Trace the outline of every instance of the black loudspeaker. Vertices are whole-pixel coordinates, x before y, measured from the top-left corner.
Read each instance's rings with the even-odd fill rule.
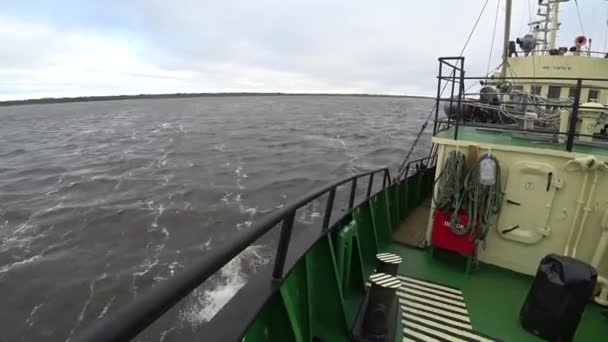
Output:
[[[592,296],[597,279],[597,271],[591,266],[579,260],[568,257],[551,254],[542,259],[526,299],[520,311],[520,321],[523,328],[540,337],[556,342],[572,341],[586,305]]]

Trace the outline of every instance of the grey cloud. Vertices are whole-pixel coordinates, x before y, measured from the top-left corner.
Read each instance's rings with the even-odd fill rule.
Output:
[[[65,12],[46,1],[35,10],[22,15],[25,22],[42,23],[52,28],[56,36],[27,39],[23,37],[8,41],[0,35],[0,44],[16,47],[9,53],[0,54],[4,67],[40,68],[54,63],[66,48],[61,40],[64,33],[92,33],[125,40],[141,62],[168,73],[119,71],[126,76],[163,88],[162,82],[174,81],[173,86],[190,87],[194,91],[211,89],[272,90],[285,85],[310,91],[335,91],[341,89],[356,89],[360,91],[399,92],[415,91],[430,95],[434,92],[438,56],[458,54],[475,20],[484,1],[421,1],[385,0],[380,2],[316,0],[202,1],[188,0],[180,1],[141,0],[122,2],[112,0],[107,2],[67,2]],[[470,73],[483,74],[486,70],[494,16],[495,1],[491,1],[467,50],[467,65]],[[491,65],[496,66],[500,57],[502,22],[500,17]],[[517,3],[513,21],[519,25],[528,20],[519,19],[528,15],[525,2]]]
[[[338,80],[346,84],[353,82],[388,82],[394,85],[408,83],[405,72],[417,72],[421,69],[430,72],[436,68],[437,39],[452,34],[439,32],[433,19],[434,7],[453,7],[458,10],[461,6],[427,6],[426,11],[417,17],[403,14],[411,11],[412,3],[392,1],[370,6],[370,2],[258,2],[246,3],[231,1],[219,5],[195,4],[170,10],[167,2],[146,2],[140,23],[147,35],[151,48],[144,53],[156,63],[168,69],[185,69],[203,70],[206,64],[216,62],[229,62],[300,73],[316,78]],[[442,41],[443,50],[455,50],[453,41]]]

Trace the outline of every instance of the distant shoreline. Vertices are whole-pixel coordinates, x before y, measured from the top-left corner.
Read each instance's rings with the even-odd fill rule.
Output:
[[[44,98],[20,100],[14,100],[0,101],[0,106],[12,106],[19,105],[42,104],[66,103],[79,102],[108,101],[142,99],[158,99],[181,98],[208,97],[266,96],[325,96],[348,97],[383,97],[406,98],[425,98],[430,99],[433,97],[427,96],[395,95],[344,93],[346,94],[330,93],[284,93],[280,92],[268,93],[240,92],[226,92],[224,93],[184,93],[162,94],[117,95],[105,96],[62,97],[60,98]]]

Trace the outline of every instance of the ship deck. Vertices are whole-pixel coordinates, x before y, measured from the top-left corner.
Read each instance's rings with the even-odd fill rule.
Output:
[[[533,279],[533,277],[483,263],[469,274],[465,273],[466,257],[446,251],[436,250],[432,257],[428,250],[404,245],[393,241],[389,246],[387,251],[397,254],[403,258],[403,262],[400,266],[399,273],[404,276],[447,286],[459,289],[462,293],[471,324],[473,330],[494,338],[504,341],[544,341],[524,329],[519,324],[519,313]],[[577,330],[574,341],[597,341],[602,340],[601,336],[608,336],[608,310],[594,303],[587,304],[587,306]],[[407,336],[398,335],[396,341],[404,341],[408,340]],[[418,340],[433,340],[423,338]]]
[[[533,280],[531,276],[483,263],[469,273],[465,272],[467,262],[464,256],[436,249],[432,256],[428,249],[417,247],[420,235],[427,227],[430,207],[428,199],[431,194],[436,167],[417,167],[419,171],[371,196],[346,215],[336,219],[335,223],[317,237],[313,234],[299,234],[293,243],[290,271],[278,287],[276,280],[270,281],[275,264],[262,270],[261,276],[251,279],[200,332],[204,339],[223,341],[241,340],[243,335],[234,326],[244,321],[247,325],[244,340],[251,342],[284,341],[352,341],[361,337],[361,328],[371,292],[366,290],[377,264],[378,253],[392,252],[403,258],[397,277],[400,283],[396,290],[397,313],[392,308],[389,314],[396,319],[389,332],[396,332],[394,342],[425,341],[474,341],[483,342],[506,341],[543,341],[521,327],[519,314]],[[606,310],[589,300],[573,341],[602,341],[608,334],[608,316]],[[397,285],[394,279],[382,278],[393,286]]]
[[[549,141],[554,135],[549,134],[545,135],[533,134],[527,135],[523,132],[506,131],[495,128],[461,126],[458,129],[458,140],[470,141],[487,144],[529,148],[546,149],[558,151],[566,151],[566,144],[562,143]],[[594,143],[595,146],[576,140],[573,147],[573,152],[596,155],[608,156],[608,143]],[[453,126],[435,134],[435,138],[452,139],[454,138],[456,128]]]

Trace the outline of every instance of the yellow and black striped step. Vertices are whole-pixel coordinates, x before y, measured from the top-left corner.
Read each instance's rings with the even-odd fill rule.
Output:
[[[397,292],[400,305],[404,342],[436,341],[463,342],[473,341],[486,342],[492,342],[501,340],[486,335],[473,330],[462,291],[456,288],[423,280],[398,275],[401,285]]]

